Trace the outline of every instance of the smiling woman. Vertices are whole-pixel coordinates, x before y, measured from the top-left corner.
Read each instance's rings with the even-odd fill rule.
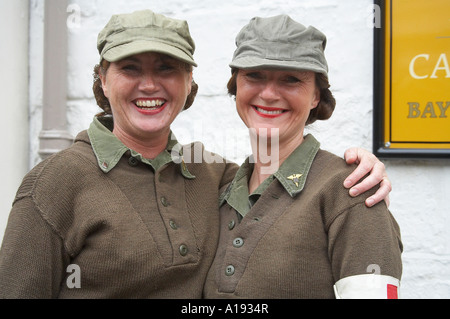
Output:
[[[221,228],[218,250],[205,285],[205,297],[210,298],[383,298],[396,297],[402,271],[400,229],[384,203],[374,206],[370,211],[365,205],[367,193],[351,199],[342,186],[349,169],[344,160],[320,148],[320,143],[311,135],[304,135],[305,126],[317,120],[327,120],[336,106],[328,85],[328,66],[325,55],[326,36],[314,27],[306,27],[285,15],[266,18],[253,18],[236,37],[236,49],[231,63],[232,77],[228,83],[229,93],[235,96],[237,112],[251,133],[252,154],[239,169],[233,181],[223,187],[220,202]],[[377,264],[379,285],[370,285],[366,272],[372,264]],[[269,160],[265,159],[269,148],[271,152]],[[273,152],[273,143],[277,143],[277,151]]]
[[[212,157],[200,143],[180,147],[169,126],[178,114],[192,105],[196,92],[196,86],[192,78],[194,45],[186,21],[172,19],[147,10],[127,14],[114,15],[98,36],[99,65],[95,67],[94,91],[98,105],[105,111],[94,118],[89,128],[79,133],[73,145],[42,162],[26,175],[14,202],[0,255],[0,298],[200,298],[205,278],[215,252],[218,235],[218,190],[234,176],[236,165],[221,158],[213,163],[202,160],[185,164],[183,154],[202,148],[201,156]]]

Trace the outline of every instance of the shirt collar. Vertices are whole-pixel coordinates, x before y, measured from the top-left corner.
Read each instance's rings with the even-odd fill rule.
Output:
[[[183,159],[183,147],[180,146],[174,134],[170,131],[168,142],[165,150],[159,154],[156,158],[152,160],[144,158],[141,154],[125,146],[112,132],[114,124],[112,116],[106,116],[102,117],[95,117],[87,132],[89,136],[93,150],[97,158],[98,165],[103,172],[107,173],[115,167],[123,155],[129,150],[132,156],[152,167],[154,171],[171,162],[181,164],[181,172],[184,177],[190,179],[196,178],[189,171]]]
[[[309,133],[303,141],[289,156],[282,164],[276,172],[268,178],[257,188],[253,194],[249,194],[248,183],[249,178],[253,170],[253,165],[249,157],[239,169],[235,177],[224,193],[219,197],[219,206],[221,206],[226,202],[243,216],[251,207],[252,202],[249,196],[260,195],[264,192],[272,181],[276,178],[291,197],[294,197],[302,191],[306,182],[307,176],[313,161],[320,147],[320,143]]]
[[[304,140],[282,164],[279,169],[274,175],[283,186],[292,198],[302,191],[306,182],[307,176],[314,159],[320,147],[320,143],[309,133]]]
[[[251,207],[251,203],[249,200],[249,193],[248,184],[249,178],[253,169],[253,164],[250,163],[250,157],[245,160],[245,161],[239,168],[233,180],[219,198],[219,208],[226,202],[238,212],[241,216],[245,216],[245,214],[249,211]]]

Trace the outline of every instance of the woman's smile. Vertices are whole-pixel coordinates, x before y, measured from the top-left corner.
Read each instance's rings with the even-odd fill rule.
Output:
[[[285,113],[289,111],[286,110],[281,108],[267,107],[257,105],[253,105],[252,107],[259,116],[266,118],[275,118],[279,117]]]
[[[138,111],[143,114],[146,115],[154,115],[159,113],[163,111],[165,108],[167,104],[165,99],[159,98],[140,98],[133,101],[133,102],[136,106]]]

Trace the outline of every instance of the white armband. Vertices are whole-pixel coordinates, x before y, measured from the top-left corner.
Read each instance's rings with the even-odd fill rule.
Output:
[[[399,299],[399,293],[400,281],[393,277],[384,275],[372,274],[364,274],[360,275],[350,276],[342,279],[335,283],[334,288],[335,295],[337,299]]]

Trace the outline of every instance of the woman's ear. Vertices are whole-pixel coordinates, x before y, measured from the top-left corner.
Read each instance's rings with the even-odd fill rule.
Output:
[[[319,88],[316,88],[315,91],[312,101],[311,106],[313,107],[310,109],[313,109],[317,107],[320,101],[320,92]]]
[[[189,80],[188,84],[189,82],[188,86],[189,84],[188,91],[188,95],[191,94],[192,90],[193,78],[193,72],[190,72]]]
[[[104,71],[103,70],[99,70],[99,74],[98,75],[101,81],[103,92],[105,96],[105,97],[109,98],[108,93],[106,79],[106,75]]]

